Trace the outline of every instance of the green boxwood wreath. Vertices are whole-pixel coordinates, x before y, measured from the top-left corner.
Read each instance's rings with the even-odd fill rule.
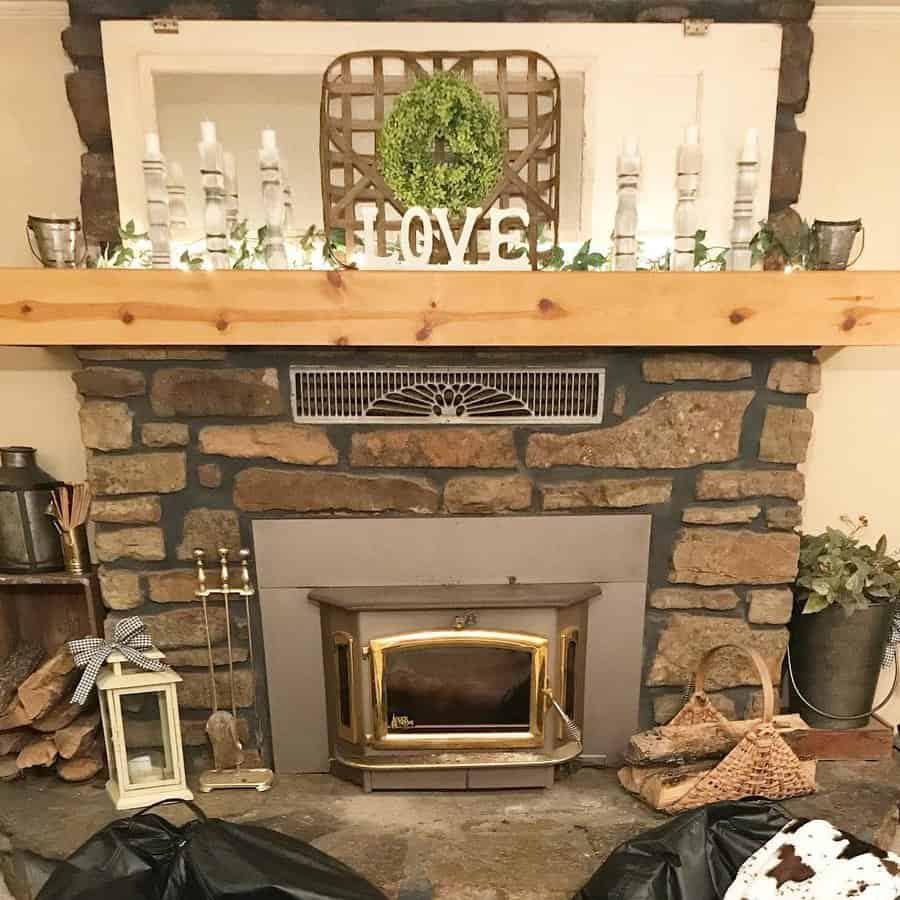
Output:
[[[396,196],[407,206],[420,206],[428,209],[447,207],[454,217],[464,216],[466,207],[480,205],[500,177],[505,157],[505,145],[498,111],[488,104],[470,83],[452,74],[437,73],[421,80],[411,89],[398,97],[381,130],[379,148],[384,178]],[[439,138],[445,141],[451,161],[437,163],[433,157],[434,143]]]

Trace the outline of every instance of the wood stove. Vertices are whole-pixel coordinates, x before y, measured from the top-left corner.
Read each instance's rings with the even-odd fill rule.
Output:
[[[644,515],[559,517],[259,520],[254,525],[275,761],[277,771],[331,771],[368,789],[458,789],[550,786],[557,767],[581,754],[582,745],[553,702],[584,731],[585,758],[596,763],[613,762],[637,725],[650,519]]]

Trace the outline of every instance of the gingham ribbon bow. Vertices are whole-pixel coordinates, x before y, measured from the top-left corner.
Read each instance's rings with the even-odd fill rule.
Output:
[[[71,702],[83,705],[88,698],[101,668],[111,654],[117,651],[123,654],[127,659],[145,670],[157,672],[167,668],[164,662],[146,656],[142,651],[153,648],[152,641],[141,618],[137,616],[120,619],[115,626],[112,642],[94,636],[71,641],[67,644],[77,667],[84,669]]]

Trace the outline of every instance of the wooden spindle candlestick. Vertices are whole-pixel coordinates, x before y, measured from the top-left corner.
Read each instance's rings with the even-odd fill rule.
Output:
[[[676,178],[677,202],[674,219],[675,232],[672,262],[672,270],[677,271],[691,271],[694,267],[694,255],[698,222],[696,201],[700,183],[702,156],[699,141],[699,129],[695,124],[686,128],[685,141],[678,149],[677,155]]]
[[[159,135],[149,132],[145,137],[145,151],[142,163],[145,186],[148,222],[148,234],[151,245],[151,263],[153,269],[170,269],[172,265],[171,257],[169,201],[167,186],[166,164],[160,150]]]
[[[618,271],[632,271],[636,270],[637,254],[637,199],[641,165],[637,137],[627,137],[624,143],[623,150],[617,157],[617,206],[614,230],[614,269]]]

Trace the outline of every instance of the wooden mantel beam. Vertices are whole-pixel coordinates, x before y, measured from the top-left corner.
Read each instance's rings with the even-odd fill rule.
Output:
[[[900,345],[900,272],[694,273],[549,273],[480,271],[256,272],[185,272],[177,271],[0,269],[0,345],[243,345],[448,347],[453,346],[805,346]]]

